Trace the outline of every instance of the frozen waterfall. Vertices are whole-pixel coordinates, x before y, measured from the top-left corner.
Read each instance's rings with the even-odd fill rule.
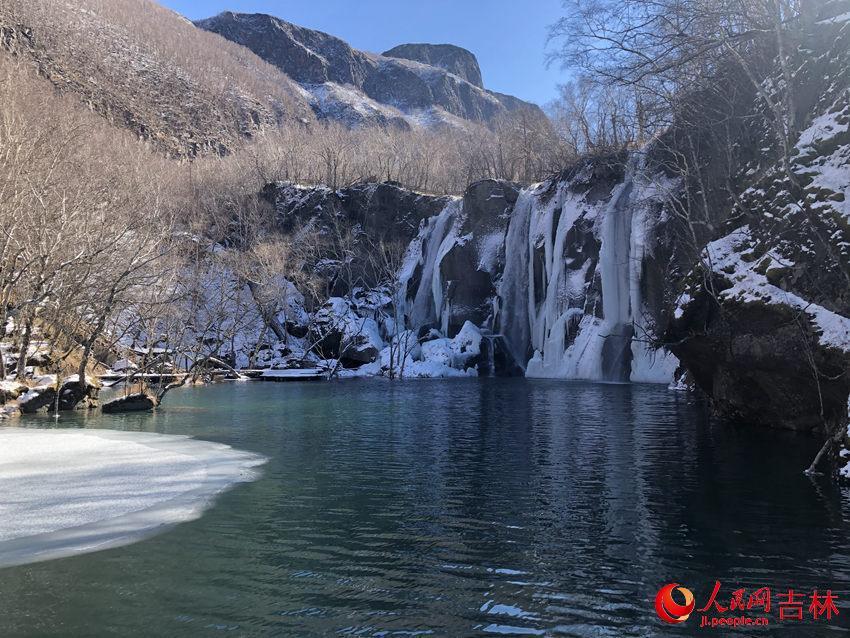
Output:
[[[643,298],[645,258],[651,254],[660,209],[659,178],[645,175],[641,153],[633,153],[621,181],[608,185],[610,196],[600,196],[590,164],[569,180],[532,186],[521,191],[511,211],[503,239],[499,268],[491,271],[494,286],[493,313],[483,330],[503,338],[509,352],[527,376],[581,379],[615,382],[670,382],[678,362],[671,354],[651,348],[646,339],[651,323]],[[447,335],[450,298],[447,292],[453,282],[444,281],[441,263],[452,247],[471,238],[459,234],[464,219],[463,200],[452,200],[440,214],[425,221],[410,246],[399,276],[398,307],[402,309],[402,319],[409,328],[435,327]],[[481,263],[493,262],[493,255],[481,255]]]

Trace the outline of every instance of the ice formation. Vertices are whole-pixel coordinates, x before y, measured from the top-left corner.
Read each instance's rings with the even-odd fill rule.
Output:
[[[198,518],[216,495],[234,484],[256,478],[256,467],[265,462],[263,457],[222,445],[181,436],[101,430],[2,428],[0,432],[0,491],[4,495],[0,507],[0,567],[70,556],[129,544],[166,529],[170,525]]]
[[[496,286],[493,315],[481,328],[484,333],[503,337],[516,363],[531,377],[670,383],[678,362],[670,353],[649,347],[650,330],[646,317],[650,314],[642,297],[644,258],[653,251],[653,233],[665,188],[674,187],[662,177],[646,175],[639,152],[631,156],[624,180],[613,186],[610,197],[591,199],[586,188],[576,187],[591,175],[582,173],[556,184],[533,185],[521,191],[512,211],[507,229],[498,241],[489,235],[478,243],[479,269],[493,274]],[[424,222],[418,237],[412,243],[401,272],[398,305],[411,328],[433,325],[448,336],[449,303],[440,263],[453,246],[471,239],[458,233],[464,220],[463,201],[452,201],[439,215]],[[583,246],[588,235],[598,247],[598,256]],[[493,267],[499,253],[505,255],[501,269]],[[417,287],[410,284],[418,267],[421,274]]]

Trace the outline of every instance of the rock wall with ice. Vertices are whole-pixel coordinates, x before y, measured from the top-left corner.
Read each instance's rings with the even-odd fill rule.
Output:
[[[818,432],[844,442],[848,418],[847,403],[850,388],[850,208],[850,24],[840,14],[814,23],[789,65],[805,70],[794,75],[796,107],[788,157],[783,157],[771,119],[760,116],[761,101],[753,101],[741,132],[734,178],[739,187],[724,226],[718,226],[690,274],[686,278],[665,337],[688,371],[694,383],[711,397],[714,413],[745,423]],[[774,87],[782,69],[776,68],[763,87]]]
[[[435,328],[450,338],[467,320],[480,327],[488,338],[496,341],[491,350],[502,354],[502,370],[519,366],[527,376],[613,381],[670,382],[677,363],[671,353],[650,347],[653,327],[661,309],[643,297],[649,283],[645,264],[654,251],[657,225],[663,220],[666,190],[677,186],[663,176],[647,172],[640,152],[628,157],[624,171],[622,157],[610,163],[586,161],[558,179],[519,190],[509,184],[491,181],[473,185],[462,200],[451,200],[439,214],[422,222],[419,234],[411,243],[399,275],[398,303],[402,320],[410,329]]]

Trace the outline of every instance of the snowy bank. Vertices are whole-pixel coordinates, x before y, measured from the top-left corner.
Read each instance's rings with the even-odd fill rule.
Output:
[[[216,495],[236,483],[254,480],[258,474],[255,468],[266,461],[263,457],[223,445],[180,436],[104,430],[49,430],[0,427],[0,493],[4,494],[0,508],[0,567],[46,560],[125,545],[165,530],[167,526],[198,518]]]

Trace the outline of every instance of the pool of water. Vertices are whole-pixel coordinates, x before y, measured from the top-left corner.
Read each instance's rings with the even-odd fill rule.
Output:
[[[741,629],[740,635],[824,636],[846,632],[850,619],[850,497],[827,481],[802,475],[821,442],[808,436],[714,423],[691,397],[656,386],[521,380],[471,379],[439,381],[350,381],[331,383],[237,383],[174,391],[156,414],[63,416],[59,426],[181,433],[262,453],[270,459],[260,480],[227,491],[203,517],[132,546],[0,571],[0,636],[459,636],[494,635],[639,636],[702,634],[696,614],[678,626],[663,626],[654,612],[655,593],[668,581],[689,586],[701,607],[717,580],[727,603],[733,589],[771,587],[774,598],[768,630]],[[832,589],[840,614],[829,621],[779,621],[777,595],[790,588],[807,593]],[[52,426],[53,420],[43,416],[22,421],[33,427]]]

